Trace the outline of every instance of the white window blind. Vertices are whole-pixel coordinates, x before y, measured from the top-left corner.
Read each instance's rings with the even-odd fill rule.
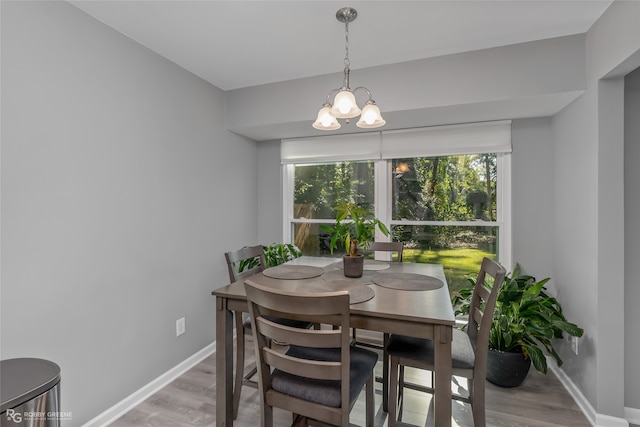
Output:
[[[381,158],[385,159],[398,158],[421,157],[483,153],[500,153],[511,152],[511,121],[506,121],[444,126],[438,126],[425,128],[382,132]]]
[[[512,151],[511,138],[511,121],[497,121],[456,125],[439,126],[402,130],[363,133],[322,137],[282,140],[281,149],[281,160],[282,164],[386,159],[412,157],[423,157],[480,153],[508,153]]]
[[[305,138],[282,140],[281,147],[281,164],[302,163],[313,163],[366,160],[380,159],[380,132],[369,132],[359,134],[339,135],[324,137]]]

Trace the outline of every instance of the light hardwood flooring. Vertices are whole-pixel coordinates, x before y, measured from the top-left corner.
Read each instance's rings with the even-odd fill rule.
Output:
[[[510,427],[587,427],[591,426],[576,404],[551,371],[545,377],[532,369],[524,383],[516,388],[501,388],[487,382],[486,400],[487,426]],[[215,389],[216,379],[214,354],[159,391],[113,423],[114,427],[138,426],[161,427],[215,426]],[[405,390],[405,404],[403,422],[422,427],[438,427],[433,425],[433,408],[431,396],[417,391]],[[260,425],[260,403],[257,389],[245,386],[242,391],[239,415],[234,425],[241,427],[255,427]],[[452,400],[452,427],[473,427],[470,406]],[[351,424],[357,426],[364,426],[364,392],[351,412]],[[387,427],[387,414],[381,410],[381,385],[376,383],[376,427]],[[406,375],[408,381],[428,384],[431,376],[423,371],[407,369]],[[275,409],[274,414],[274,426],[290,426],[291,414]],[[466,380],[452,380],[453,392],[466,385]],[[247,364],[253,359],[251,343],[248,339]],[[381,365],[379,361],[376,371],[380,375]]]

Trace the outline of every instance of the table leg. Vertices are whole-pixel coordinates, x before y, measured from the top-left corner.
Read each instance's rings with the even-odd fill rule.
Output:
[[[450,427],[452,411],[451,397],[452,393],[451,388],[451,378],[452,372],[451,353],[452,327],[441,325],[435,327],[435,331],[434,342],[435,346],[434,350],[435,386],[435,393],[434,397],[435,401],[435,426]]]
[[[233,426],[233,420],[233,337],[232,332],[233,318],[233,313],[227,309],[227,299],[219,296],[216,299],[216,426],[220,427]]]
[[[383,339],[383,380],[382,389],[383,393],[382,407],[384,412],[388,412],[389,386],[389,355],[387,351],[387,347],[389,338],[389,334],[384,332]]]

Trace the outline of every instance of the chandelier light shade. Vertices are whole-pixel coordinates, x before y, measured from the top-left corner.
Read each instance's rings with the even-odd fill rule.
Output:
[[[316,121],[313,125],[314,128],[321,130],[338,130],[341,126],[336,117],[331,114],[331,108],[330,104],[325,104],[320,110],[317,117]]]
[[[347,7],[339,9],[336,13],[336,19],[345,24],[345,40],[344,79],[343,86],[339,88],[331,90],[326,97],[326,101],[318,113],[317,119],[312,125],[315,129],[322,130],[336,130],[342,127],[338,119],[343,119],[348,124],[350,119],[361,116],[355,125],[361,128],[376,128],[385,125],[386,121],[382,118],[380,110],[372,98],[371,93],[366,87],[358,87],[351,91],[349,85],[350,70],[349,51],[349,37],[348,24],[356,19],[357,15],[357,11],[352,8]],[[358,106],[355,95],[356,91],[364,91],[368,97],[362,109]],[[334,95],[333,103],[329,102]]]

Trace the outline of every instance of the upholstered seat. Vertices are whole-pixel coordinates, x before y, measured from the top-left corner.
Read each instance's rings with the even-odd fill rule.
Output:
[[[412,337],[397,335],[391,335],[388,344],[388,352],[400,358],[408,358],[422,361],[427,364],[434,364],[434,348],[432,340],[422,339]],[[472,344],[466,332],[457,329],[453,329],[452,354],[452,367],[455,369],[473,369],[475,358],[475,352]]]
[[[276,369],[272,374],[272,387],[279,392],[323,405],[338,408],[341,404],[341,386],[340,381],[311,379],[287,373]],[[360,393],[377,362],[377,355],[371,351],[359,348],[350,348],[350,365],[349,400],[354,401]],[[293,346],[285,354],[293,357],[312,360],[340,362],[340,349],[324,349]]]

